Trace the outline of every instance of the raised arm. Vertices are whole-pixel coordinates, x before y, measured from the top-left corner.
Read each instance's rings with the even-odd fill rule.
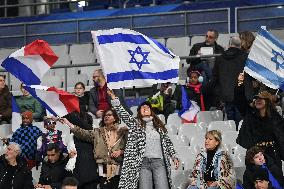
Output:
[[[93,130],[86,130],[74,125],[71,123],[65,118],[61,118],[60,121],[60,122],[65,124],[70,128],[71,132],[73,132],[75,136],[81,140],[88,142],[93,142],[94,134]]]
[[[123,121],[129,128],[129,129],[133,129],[137,127],[138,123],[136,119],[124,109],[124,108],[120,103],[119,99],[115,96],[114,92],[109,89],[108,88],[107,94],[112,98],[111,103],[113,107],[116,111],[119,116]]]

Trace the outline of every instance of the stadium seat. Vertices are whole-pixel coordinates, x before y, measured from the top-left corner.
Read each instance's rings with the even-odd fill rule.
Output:
[[[66,90],[71,91],[73,92],[74,91],[74,87],[77,82],[81,82],[85,84],[85,86],[88,82],[88,76],[85,74],[78,74],[74,75],[69,75],[67,78],[67,87],[68,89]]]
[[[185,136],[171,135],[169,135],[172,142],[175,148],[181,146],[185,146],[189,147],[190,140]]]
[[[157,115],[161,121],[165,124],[165,116],[163,114],[159,114]]]
[[[174,125],[166,124],[166,126],[165,126],[169,135],[177,135],[178,133],[178,128]]]
[[[196,125],[195,124],[189,125],[185,125],[183,124],[179,129],[178,135],[182,135],[186,136],[191,140],[198,132],[199,131]]]
[[[12,134],[12,125],[10,124],[1,124],[0,127],[0,137],[6,137]]]
[[[208,127],[205,123],[201,122],[199,123],[184,123],[180,126],[183,127],[196,127],[198,131],[197,132],[201,134],[205,134],[205,131],[206,133]]]
[[[67,45],[61,45],[57,46],[51,46],[51,47],[55,54],[59,57],[57,61],[54,65],[54,66],[63,65],[70,65],[71,62],[69,54],[68,55],[69,50],[69,46]]]
[[[0,58],[1,64],[4,59],[5,59],[11,54],[17,50],[19,49],[10,49],[6,48],[8,49],[0,49]]]
[[[205,138],[204,134],[201,134],[199,133],[197,134],[191,138],[190,143],[191,153],[196,154],[203,148],[204,148]]]
[[[57,88],[62,88],[63,86],[63,82],[60,76],[56,76],[56,75],[53,76],[45,75],[43,78],[41,85],[48,86],[52,87],[53,86]]]
[[[181,119],[178,115],[178,113],[173,113],[169,115],[167,120],[167,124],[169,124],[179,126],[181,125]]]
[[[200,43],[205,41],[205,36],[193,36],[191,39],[191,46],[192,46],[197,43]]]
[[[215,121],[222,121],[223,119],[223,115],[222,111],[218,110],[214,111],[202,111],[198,112],[197,117],[197,123],[203,122],[208,125],[209,125],[210,122]]]
[[[219,34],[219,36],[217,40],[217,43],[223,47],[225,48],[223,49],[227,49],[229,45],[229,41],[231,36],[234,36],[234,34]]]
[[[33,122],[33,125],[39,128],[42,132],[46,132],[46,129],[44,127],[44,122]],[[58,129],[58,128],[57,127],[57,129]]]
[[[188,56],[190,51],[190,45],[189,47],[190,40],[189,42],[189,37],[180,37],[178,38],[169,38],[167,41],[167,48],[168,48],[173,51],[173,53],[179,56]]]
[[[93,45],[89,43],[90,44],[74,44],[70,46],[70,54],[71,60],[73,65],[81,64],[85,64],[94,63],[96,62],[94,53],[93,52]]]
[[[226,131],[236,131],[236,126],[234,121],[233,120],[230,120],[226,121],[214,121],[210,122],[209,127],[208,125],[208,130],[218,130],[222,132],[223,134]]]
[[[225,131],[223,132],[222,133],[222,143],[224,144],[228,144],[232,147],[236,146],[237,145],[236,140],[238,135],[238,131]]]
[[[134,117],[138,116],[137,115],[137,110],[138,106],[132,106],[133,107],[130,107],[131,112],[132,111]]]
[[[93,128],[99,128],[99,126],[101,119],[93,119]]]
[[[163,38],[156,38],[158,39],[154,39],[156,40],[161,43],[161,44],[165,46],[165,39]]]
[[[37,184],[39,181],[41,169],[42,166],[40,165],[38,168],[34,167],[32,168],[31,173],[32,171],[32,176],[34,184]]]
[[[10,76],[11,81],[10,79],[10,86],[11,84],[10,88],[12,92],[14,92],[18,91],[17,94],[17,96],[22,94],[20,91],[20,87],[21,83],[17,78],[12,75],[10,75],[11,77]]]

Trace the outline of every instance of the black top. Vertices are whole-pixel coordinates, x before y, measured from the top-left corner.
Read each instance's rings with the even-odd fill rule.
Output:
[[[16,166],[12,166],[8,164],[7,165],[7,169],[6,178],[3,182],[5,186],[9,186],[10,187],[6,189],[8,189],[10,188],[12,189],[12,186],[10,183],[12,183],[16,169]]]
[[[216,179],[214,175],[214,172],[213,159],[217,149],[212,150],[208,151],[207,152],[207,156],[206,169],[204,173],[204,178],[205,182],[210,181],[216,181]]]

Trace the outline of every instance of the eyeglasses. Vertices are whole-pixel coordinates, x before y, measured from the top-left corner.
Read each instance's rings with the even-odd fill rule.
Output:
[[[45,124],[48,125],[55,125],[57,123],[54,121],[49,121]]]

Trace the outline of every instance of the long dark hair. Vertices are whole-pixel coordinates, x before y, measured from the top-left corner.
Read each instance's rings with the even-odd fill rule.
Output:
[[[150,106],[151,111],[151,115],[153,118],[153,124],[155,129],[158,130],[160,128],[163,132],[167,132],[167,128],[166,130],[165,125],[161,120],[154,112],[150,103],[148,102],[143,102],[142,105],[141,103],[137,109],[137,119],[139,123],[140,126],[142,127],[146,127],[146,123],[143,119],[143,116],[141,115],[141,111],[140,111],[142,106],[147,105],[149,108]]]
[[[265,117],[271,118],[272,114],[276,111],[276,107],[275,106],[271,101],[271,100],[267,98],[263,98],[264,101],[265,99]],[[257,112],[258,116],[260,116],[260,112],[257,108]]]
[[[115,120],[114,123],[115,124],[119,124],[120,122],[120,121],[119,117],[117,113],[114,109],[110,108],[108,109],[103,112],[102,119],[99,124],[100,127],[105,127],[106,126],[104,122],[104,117],[105,117],[107,112],[111,111],[113,115]]]

